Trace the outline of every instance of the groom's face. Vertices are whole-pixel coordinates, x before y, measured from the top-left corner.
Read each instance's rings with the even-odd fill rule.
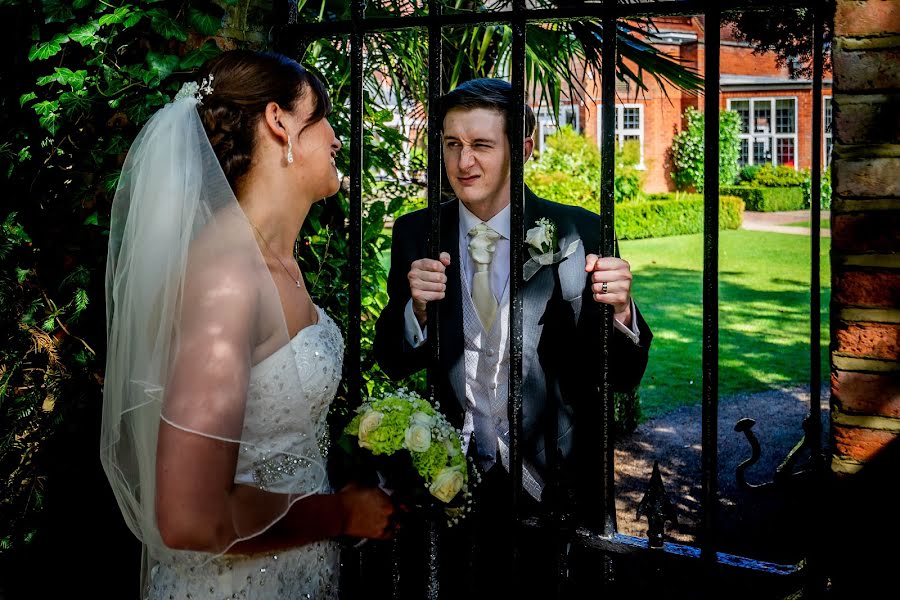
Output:
[[[510,202],[510,147],[505,131],[505,115],[499,111],[486,108],[463,109],[458,108],[449,110],[444,119],[443,136],[443,153],[446,172],[455,195],[475,214],[485,220],[496,214]]]

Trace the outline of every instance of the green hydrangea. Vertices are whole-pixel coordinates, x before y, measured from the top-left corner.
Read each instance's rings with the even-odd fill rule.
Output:
[[[450,488],[447,497],[453,494],[458,485],[452,485],[452,477],[448,477],[447,470],[452,469],[462,474],[464,484],[462,492],[467,493],[468,471],[467,459],[462,451],[459,431],[451,426],[444,415],[440,414],[428,401],[399,389],[395,394],[376,399],[371,398],[357,409],[357,413],[344,429],[344,434],[356,437],[359,446],[377,456],[389,456],[401,451],[408,451],[414,468],[427,486],[433,484],[443,492]]]

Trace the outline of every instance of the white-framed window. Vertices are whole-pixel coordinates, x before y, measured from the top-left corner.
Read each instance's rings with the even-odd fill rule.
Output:
[[[540,151],[544,149],[546,136],[552,135],[561,127],[568,125],[572,127],[574,131],[581,133],[580,115],[579,106],[575,105],[561,105],[558,125],[552,113],[549,109],[543,107],[538,109],[535,113],[536,119],[536,130],[534,136],[536,150]]]
[[[741,116],[740,148],[739,163],[741,167],[750,164],[763,164],[782,165],[797,169],[798,165],[797,148],[797,97],[776,97],[774,98],[745,98],[728,99],[728,109],[736,112]]]
[[[615,133],[616,142],[620,149],[629,141],[638,141],[640,156],[637,168],[641,169],[645,168],[644,151],[644,118],[643,104],[616,104]],[[601,106],[599,103],[596,107],[597,115],[597,139],[602,141],[602,131]]]
[[[833,111],[832,106],[832,97],[823,97],[824,106],[823,111],[824,141],[824,165],[826,168],[830,167],[832,150],[833,145],[832,126]]]

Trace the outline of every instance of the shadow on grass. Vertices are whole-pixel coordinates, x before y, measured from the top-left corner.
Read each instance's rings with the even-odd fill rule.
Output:
[[[810,296],[808,283],[777,278],[768,281],[768,289],[759,289],[747,284],[744,273],[737,271],[723,271],[719,281],[719,391],[722,396],[742,391],[751,392],[809,380]],[[641,398],[644,417],[651,418],[679,406],[701,402],[703,313],[702,304],[702,275],[699,271],[647,265],[635,271],[635,294],[641,310],[654,333],[649,365],[641,386]],[[823,372],[827,374],[828,322],[829,289],[822,289],[822,322],[821,328]]]

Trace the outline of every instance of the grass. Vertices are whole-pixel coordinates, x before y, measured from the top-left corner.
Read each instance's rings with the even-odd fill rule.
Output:
[[[810,237],[739,230],[721,232],[719,266],[719,395],[766,390],[774,386],[809,383],[809,313]],[[698,234],[693,235],[620,242],[622,256],[630,262],[635,276],[633,293],[641,311],[654,333],[649,365],[641,386],[642,419],[653,418],[682,406],[700,404],[702,380],[702,275],[703,238]],[[828,377],[828,308],[830,300],[829,238],[821,238],[821,305],[822,374]],[[391,259],[388,252],[381,257],[386,269]]]
[[[809,382],[809,285],[810,269],[808,237],[740,230],[722,232],[720,239],[719,272],[719,395],[766,390],[775,386]],[[700,403],[702,380],[702,235],[692,235],[621,242],[622,256],[631,263],[634,274],[634,297],[654,333],[650,362],[641,387],[643,418],[652,418],[681,406]],[[828,374],[828,308],[830,300],[829,238],[821,239],[821,304],[822,374]]]
[[[788,223],[784,224],[792,227],[810,227],[811,222],[810,220],[801,221]],[[830,229],[830,219],[820,219],[820,228],[825,230]]]

